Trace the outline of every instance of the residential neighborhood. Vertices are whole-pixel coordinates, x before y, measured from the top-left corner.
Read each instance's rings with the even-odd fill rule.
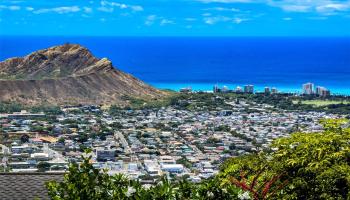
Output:
[[[280,109],[276,111],[271,105],[240,101],[226,101],[224,106],[209,111],[180,109],[173,106],[162,107],[157,109],[122,109],[112,113],[101,105],[61,107],[59,114],[45,113],[32,113],[24,110],[20,112],[3,114],[0,115],[1,134],[1,145],[0,149],[1,163],[0,169],[5,172],[44,172],[51,173],[64,172],[68,169],[69,163],[82,161],[82,156],[91,156],[91,162],[96,169],[107,169],[109,174],[126,174],[129,178],[139,180],[145,184],[153,184],[160,176],[164,175],[171,179],[184,176],[193,182],[199,182],[218,173],[220,164],[228,158],[262,151],[269,150],[271,142],[276,138],[285,137],[296,131],[313,132],[322,130],[319,120],[326,118],[341,118],[345,116],[315,112],[289,111]],[[86,153],[85,149],[91,149],[91,153]]]

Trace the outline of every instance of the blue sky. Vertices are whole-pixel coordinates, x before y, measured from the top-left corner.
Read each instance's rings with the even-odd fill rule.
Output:
[[[215,0],[101,0],[0,0],[0,35],[40,35],[89,36],[350,36],[350,0]]]

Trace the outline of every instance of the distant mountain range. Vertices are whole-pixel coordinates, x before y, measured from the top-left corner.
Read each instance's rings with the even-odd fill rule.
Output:
[[[26,104],[41,104],[45,103],[52,104],[127,104],[124,97],[142,98],[151,99],[159,98],[165,95],[165,92],[156,89],[148,85],[129,74],[127,74],[113,67],[111,61],[106,58],[99,59],[93,56],[88,49],[76,44],[65,44],[60,46],[56,46],[46,49],[34,52],[24,57],[18,58],[10,58],[0,63],[0,101],[14,101]]]

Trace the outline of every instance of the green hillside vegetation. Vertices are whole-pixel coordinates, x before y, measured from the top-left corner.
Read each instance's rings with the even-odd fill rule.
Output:
[[[344,104],[350,104],[350,102],[348,101],[343,101],[327,100],[305,100],[301,101],[293,101],[294,104],[298,104],[300,102],[302,104],[307,105],[311,105],[317,107],[333,105]]]
[[[62,112],[59,106],[51,105],[45,105],[29,106],[25,106],[21,104],[14,102],[0,102],[0,113],[8,113],[19,112],[22,110],[26,110],[30,112],[37,113],[43,112],[47,114],[48,115],[57,115],[62,113]]]
[[[258,94],[247,94],[223,93],[219,94],[207,93],[193,93],[187,94],[168,91],[164,91],[168,94],[161,98],[157,98],[156,100],[152,100],[132,97],[124,94],[121,98],[124,102],[127,102],[126,105],[117,105],[106,106],[111,108],[110,111],[111,114],[116,113],[121,110],[130,109],[134,109],[138,110],[143,109],[157,109],[164,107],[172,106],[177,109],[181,109],[195,111],[201,110],[202,111],[208,111],[222,109],[229,109],[232,107],[225,102],[233,102],[237,103],[242,102],[250,103],[267,104],[278,110],[282,109],[292,111],[313,111],[349,115],[350,111],[350,97],[346,96],[331,96],[326,99],[324,98],[312,96],[296,96],[289,94],[276,94],[272,95]],[[24,109],[34,112],[53,110],[57,110],[58,106],[47,104],[49,103],[33,106],[27,106],[20,104],[17,102],[0,102],[0,113],[8,113],[17,112]]]
[[[290,137],[275,140],[271,147],[271,151],[239,157],[232,158],[223,163],[219,175],[197,184],[189,182],[185,179],[170,181],[163,177],[156,186],[144,187],[137,181],[129,180],[122,175],[109,176],[105,171],[100,171],[93,168],[89,157],[85,157],[82,164],[72,164],[62,183],[52,182],[47,184],[49,196],[55,200],[65,200],[82,199],[86,200],[113,199],[151,200],[156,199],[173,200],[186,200],[193,199],[197,200],[212,199],[253,199],[257,200],[270,199],[350,199],[350,129],[346,126],[347,120],[323,120],[324,131],[317,133],[294,133]]]
[[[348,115],[350,112],[350,96],[331,96],[326,98],[314,96],[296,96],[292,94],[263,94],[265,93],[249,94],[223,93],[175,93],[169,92],[167,96],[151,101],[143,99],[126,96],[123,96],[123,100],[128,101],[128,106],[124,107],[117,107],[120,109],[157,109],[163,107],[172,106],[178,109],[181,109],[193,111],[210,111],[220,109],[229,109],[232,107],[224,102],[233,102],[238,103],[240,102],[264,104],[270,105],[275,109],[279,110],[281,109],[291,111],[310,111],[323,112]]]

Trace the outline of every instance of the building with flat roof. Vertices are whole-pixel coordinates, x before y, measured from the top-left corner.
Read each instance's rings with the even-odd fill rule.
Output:
[[[222,88],[222,92],[226,93],[227,91],[228,93],[229,89],[227,86],[223,86]]]
[[[217,84],[215,85],[214,85],[213,89],[213,93],[217,93],[221,92],[221,90]]]
[[[271,90],[272,95],[273,94],[277,94],[278,92],[277,88],[273,87]]]
[[[192,92],[192,88],[191,87],[187,87],[185,88],[181,88],[180,91],[182,93],[191,93]]]
[[[25,110],[20,111],[22,112],[15,112],[11,114],[7,114],[7,118],[12,119],[26,119],[39,118],[47,116],[43,113],[30,113]]]
[[[96,151],[97,161],[113,161],[115,160],[116,150],[114,149],[99,149],[97,150]]]
[[[330,96],[330,90],[329,90],[326,88],[325,87],[317,86],[316,89],[316,95],[324,97]]]
[[[236,93],[242,93],[243,91],[241,87],[239,86],[237,86],[235,90]]]
[[[184,170],[184,166],[181,164],[165,164],[161,165],[161,167],[162,171],[172,173],[182,173]]]
[[[254,85],[245,85],[244,88],[244,93],[248,93],[253,94],[254,92]]]
[[[306,84],[303,84],[302,88],[304,96],[305,95],[310,95],[314,94],[314,84],[312,83],[305,83]]]
[[[270,94],[271,92],[270,87],[265,87],[264,90],[265,95],[266,94]]]

